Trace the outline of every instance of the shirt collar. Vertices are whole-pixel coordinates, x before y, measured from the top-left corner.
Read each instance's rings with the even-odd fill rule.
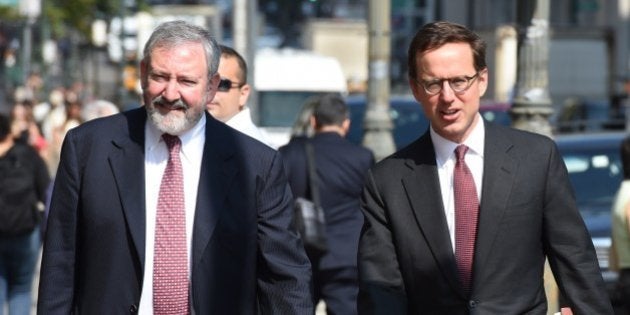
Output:
[[[450,158],[454,155],[454,150],[460,144],[451,141],[439,135],[431,126],[430,129],[430,134],[436,154],[436,161],[438,166],[442,166]],[[485,136],[485,129],[484,120],[478,112],[478,123],[474,126],[470,135],[466,138],[462,144],[464,144],[469,147],[469,151],[483,158],[483,155],[485,144],[484,140]]]

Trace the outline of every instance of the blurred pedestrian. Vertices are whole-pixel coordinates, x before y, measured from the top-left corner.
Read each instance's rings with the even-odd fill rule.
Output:
[[[21,315],[30,313],[32,302],[32,283],[40,247],[39,226],[42,212],[44,207],[46,188],[49,182],[48,172],[44,161],[32,146],[15,140],[11,132],[10,119],[5,114],[0,114],[0,175],[0,230],[0,313],[4,314],[4,306],[8,306],[9,314]]]
[[[480,100],[488,86],[488,71],[485,58],[485,44],[479,36],[463,26],[447,22],[433,22],[422,27],[411,40],[408,56],[410,89],[430,122],[430,127],[419,139],[380,162],[370,171],[362,198],[365,221],[359,245],[359,264],[360,280],[359,309],[362,314],[542,314],[548,311],[543,281],[544,263],[548,259],[565,304],[577,314],[612,314],[611,304],[606,292],[590,236],[577,208],[574,195],[563,160],[554,142],[547,137],[486,122],[479,113]]]
[[[89,121],[97,118],[106,117],[118,113],[119,111],[118,107],[112,103],[104,100],[95,100],[85,105],[85,108],[79,112],[70,113],[69,117],[75,117],[72,119],[59,127],[64,126],[69,129],[64,131],[64,138],[66,133],[70,129],[77,126],[82,121]],[[49,211],[50,200],[52,196],[52,190],[54,183],[54,176],[46,192],[47,199],[46,206],[44,213],[44,219],[41,225],[42,236],[45,235],[46,227],[47,229],[46,221]],[[49,165],[49,170],[56,170],[56,165],[54,166]],[[58,162],[58,157],[54,160]],[[80,118],[76,116],[80,114]],[[52,172],[52,176],[56,175]]]
[[[34,119],[32,111],[32,104],[28,101],[15,103],[11,111],[11,118],[10,116],[12,133],[16,141],[32,146],[40,155],[42,158],[46,158],[48,150],[48,143],[42,134],[39,127]]]
[[[620,147],[620,152],[623,171],[623,180],[616,194],[612,210],[612,239],[614,255],[611,255],[610,265],[614,267],[619,275],[616,286],[615,291],[614,301],[622,304],[626,314],[630,314],[630,137],[624,139]]]
[[[86,122],[68,132],[63,143],[61,160],[55,181],[48,220],[41,267],[38,309],[39,314],[307,314],[312,312],[310,289],[310,265],[298,236],[291,224],[292,199],[278,152],[218,121],[205,111],[205,106],[216,91],[221,77],[217,74],[220,48],[205,29],[183,21],[172,21],[158,25],[146,43],[140,69],[144,106],[107,117]]]
[[[76,94],[72,91],[66,91],[63,105],[64,113],[57,118],[64,118],[52,128],[51,133],[52,138],[48,158],[50,173],[54,175],[56,172],[60,156],[62,144],[66,135],[69,130],[78,126],[82,123],[81,115],[82,105]]]
[[[114,104],[108,101],[99,99],[87,103],[84,107],[81,112],[81,121],[89,121],[97,118],[106,117],[115,114],[119,112],[119,108]]]
[[[279,149],[283,157],[289,181],[294,197],[312,198],[313,189],[317,189],[321,198],[320,202],[325,214],[327,247],[327,251],[323,253],[306,247],[313,268],[314,304],[324,299],[328,315],[340,314],[345,315],[357,314],[356,308],[358,288],[357,265],[357,252],[358,240],[363,221],[359,203],[360,196],[368,168],[374,164],[374,158],[372,152],[345,139],[350,125],[349,112],[344,100],[339,95],[327,94],[314,100],[310,122],[315,133],[312,138],[303,137],[301,141],[293,141]],[[317,187],[310,187],[306,151],[306,142],[312,147],[317,183]]]
[[[319,95],[310,97],[305,101],[292,127],[290,136],[291,140],[306,137],[311,137],[315,134],[311,123],[311,118],[313,114],[313,109],[318,102],[320,97]]]
[[[264,143],[270,145],[267,135],[253,123],[247,101],[251,92],[251,88],[247,81],[247,64],[243,57],[236,51],[232,48],[227,46],[220,46],[221,50],[221,56],[218,71],[221,77],[218,87],[217,92],[211,102],[207,103],[207,109],[214,117],[239,131]]]
[[[52,142],[53,136],[53,130],[64,123],[66,119],[65,98],[65,89],[58,87],[52,90],[49,94],[48,101],[38,104],[36,111],[39,113],[35,116],[40,118],[38,122],[41,124],[42,132],[47,141]]]

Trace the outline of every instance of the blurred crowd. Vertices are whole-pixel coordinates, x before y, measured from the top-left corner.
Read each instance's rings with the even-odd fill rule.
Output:
[[[88,120],[113,114],[119,111],[118,106],[108,100],[95,99],[89,95],[81,82],[77,82],[67,87],[61,86],[52,88],[49,92],[45,92],[43,79],[38,74],[31,74],[23,86],[17,87],[12,93],[9,115],[12,123],[12,134],[17,139],[33,146],[46,162],[51,176],[54,176],[59,159],[60,149],[65,135],[68,130]]]

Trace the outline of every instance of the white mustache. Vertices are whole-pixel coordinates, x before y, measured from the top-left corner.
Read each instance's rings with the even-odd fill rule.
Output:
[[[162,96],[160,96],[156,98],[152,102],[154,106],[157,105],[166,107],[170,107],[170,109],[178,110],[179,109],[187,110],[189,107],[185,102],[180,99],[177,100],[173,102],[166,101]]]

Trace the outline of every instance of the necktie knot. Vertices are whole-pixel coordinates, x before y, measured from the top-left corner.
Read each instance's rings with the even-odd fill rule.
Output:
[[[457,161],[463,161],[466,154],[469,148],[465,145],[462,144],[462,145],[457,146],[455,150],[455,154],[457,159]]]
[[[172,155],[179,152],[181,145],[181,141],[179,137],[168,134],[164,133],[166,134],[161,135],[169,151],[169,154]]]

